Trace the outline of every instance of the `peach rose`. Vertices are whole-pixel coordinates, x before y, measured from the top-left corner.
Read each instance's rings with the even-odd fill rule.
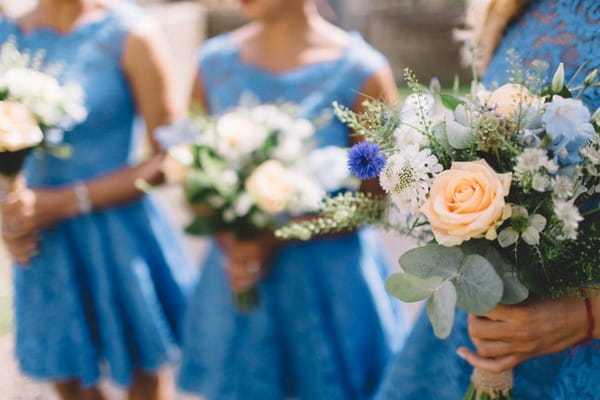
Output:
[[[525,109],[541,101],[528,90],[528,89],[521,85],[512,83],[508,83],[500,87],[494,91],[485,99],[488,105],[492,106],[499,112],[506,115],[511,115],[521,108]]]
[[[427,216],[436,239],[439,244],[449,247],[456,246],[472,238],[480,238],[484,237],[489,240],[494,240],[498,237],[496,230],[510,215],[511,208],[505,203],[505,198],[509,193],[512,178],[510,174],[498,174],[483,160],[471,162],[454,162],[452,168],[441,173],[435,178],[430,191],[430,196],[420,210]]]
[[[36,146],[43,140],[43,134],[34,117],[27,107],[17,102],[5,101],[0,101],[0,151],[16,151]]]
[[[248,179],[246,183],[246,189],[250,195],[254,197],[259,207],[268,213],[278,213],[284,210],[294,194],[294,186],[290,178],[290,174],[279,161],[269,160],[260,165],[252,174]]]

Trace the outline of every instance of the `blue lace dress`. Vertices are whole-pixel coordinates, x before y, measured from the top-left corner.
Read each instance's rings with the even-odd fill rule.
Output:
[[[135,202],[66,220],[41,232],[40,253],[27,268],[15,267],[16,353],[22,371],[33,377],[45,380],[79,379],[86,386],[95,384],[106,366],[115,382],[126,387],[131,383],[133,369],[153,371],[177,357],[178,325],[184,307],[190,270],[178,240],[152,199],[144,197]],[[72,157],[59,159],[47,154],[32,155],[27,161],[25,172],[29,187],[52,188],[92,179],[133,164],[136,142],[132,130],[136,113],[130,88],[121,67],[122,51],[129,29],[142,15],[140,9],[128,3],[107,10],[103,19],[82,26],[67,35],[41,27],[30,33],[23,33],[15,22],[4,18],[0,19],[0,41],[15,38],[18,48],[35,52],[43,49],[46,63],[63,65],[59,79],[79,82],[84,90],[89,114],[87,121],[66,133],[64,139],[73,149]]]
[[[510,49],[516,49],[527,64],[538,58],[550,64],[549,80],[559,62],[564,61],[567,78],[574,75],[576,69],[587,60],[586,69],[577,80],[581,81],[590,70],[600,67],[600,3],[596,0],[534,0],[527,11],[509,27],[488,69],[485,79],[489,85],[494,82],[503,83],[509,78],[506,52]],[[467,315],[459,310],[451,336],[443,341],[436,338],[424,312],[418,320],[404,347],[391,365],[381,390],[376,399],[381,400],[454,400],[461,399],[469,383],[472,368],[454,353],[458,347],[464,346],[474,349],[467,332]],[[515,400],[539,400],[543,399],[564,400],[587,400],[600,399],[600,352],[597,348],[600,341],[594,341],[596,348],[588,345],[580,345],[557,354],[538,357],[516,367],[514,396]],[[589,91],[586,100],[593,109],[600,107],[600,91]]]
[[[182,390],[201,394],[211,400],[244,399],[279,400],[285,398],[346,400],[370,398],[378,386],[384,369],[401,340],[404,318],[398,303],[386,294],[383,283],[389,272],[377,238],[373,231],[365,230],[355,234],[285,246],[273,259],[269,276],[260,283],[261,301],[259,306],[249,314],[239,314],[234,307],[224,272],[221,252],[214,244],[205,262],[200,282],[190,303],[184,331],[184,357],[179,379]],[[314,120],[335,101],[351,107],[367,78],[385,65],[385,59],[356,35],[341,59],[306,66],[280,74],[274,74],[241,60],[238,46],[229,34],[209,40],[200,52],[200,67],[210,113],[219,114],[236,105],[245,93],[250,93],[261,102],[291,101],[299,105],[304,116]],[[316,136],[319,145],[349,146],[349,131],[338,121],[333,119]]]

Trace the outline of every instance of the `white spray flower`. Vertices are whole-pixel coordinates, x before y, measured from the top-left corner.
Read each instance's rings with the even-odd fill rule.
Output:
[[[565,239],[573,240],[577,239],[577,232],[579,224],[583,219],[577,207],[570,201],[559,200],[554,202],[554,212],[559,221],[562,223],[562,234]]]
[[[389,194],[391,199],[399,209],[415,214],[419,214],[419,210],[421,206],[425,201],[431,185],[432,179],[444,169],[429,149],[420,150],[415,146],[411,146],[396,154],[388,158],[387,164],[380,175],[380,183],[383,189]]]

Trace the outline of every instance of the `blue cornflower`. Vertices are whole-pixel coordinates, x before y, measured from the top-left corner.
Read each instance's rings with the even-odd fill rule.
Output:
[[[362,180],[372,179],[378,177],[381,171],[386,166],[386,158],[381,152],[380,148],[378,145],[368,142],[361,142],[350,149],[348,156],[348,167],[353,174]]]

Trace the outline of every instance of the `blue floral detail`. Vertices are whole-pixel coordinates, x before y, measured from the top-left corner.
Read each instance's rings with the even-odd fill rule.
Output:
[[[590,122],[591,116],[590,112],[585,106],[582,101],[575,99],[563,98],[555,95],[552,100],[542,118],[548,133],[553,139],[553,143],[551,147],[555,155],[556,161],[563,165],[571,165],[581,161],[580,152],[581,147],[594,137],[595,133],[594,127]]]
[[[361,142],[350,149],[348,157],[348,165],[350,170],[354,175],[363,180],[372,179],[378,177],[381,171],[386,166],[386,159],[378,145],[368,142]]]

